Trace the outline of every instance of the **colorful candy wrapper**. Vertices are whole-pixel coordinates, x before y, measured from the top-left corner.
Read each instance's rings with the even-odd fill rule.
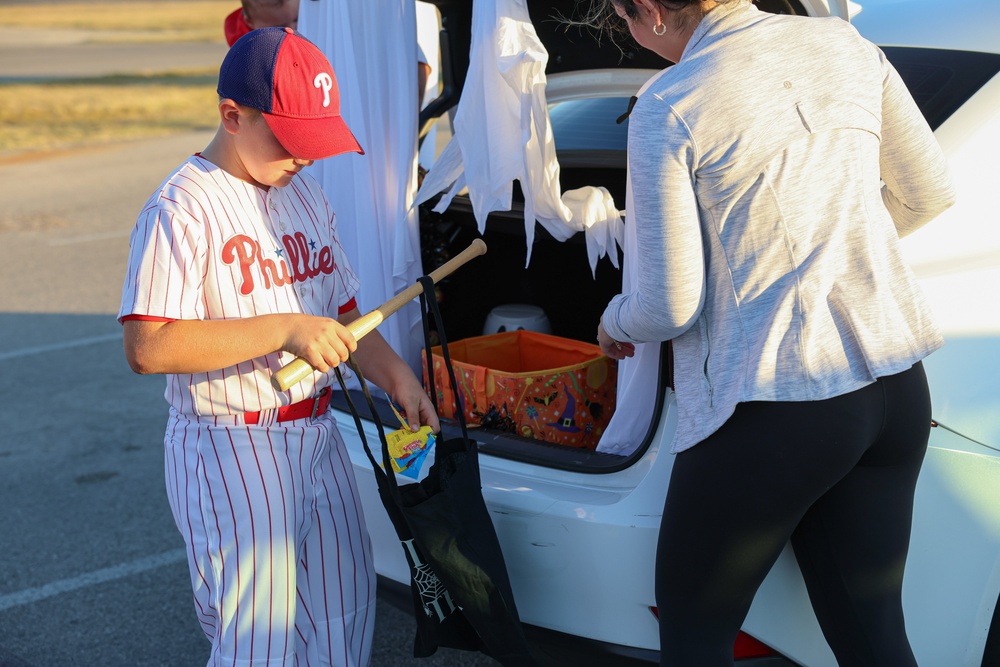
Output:
[[[412,431],[401,413],[401,409],[390,400],[390,404],[394,413],[400,422],[401,428],[386,434],[386,438],[393,469],[397,476],[404,476],[416,481],[420,480],[426,473],[433,461],[435,436],[430,426],[421,426],[417,432]],[[424,475],[419,474],[424,470]]]

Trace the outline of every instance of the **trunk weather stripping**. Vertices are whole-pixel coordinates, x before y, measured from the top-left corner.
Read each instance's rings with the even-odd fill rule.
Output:
[[[1000,449],[974,439],[956,430],[951,428],[936,420],[931,419],[931,428],[940,428],[959,436],[973,443],[994,451],[1000,452]]]

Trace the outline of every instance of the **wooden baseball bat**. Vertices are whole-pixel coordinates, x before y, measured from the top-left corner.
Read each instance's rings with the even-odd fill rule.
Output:
[[[382,322],[424,291],[418,282],[410,286],[375,309],[348,324],[347,327],[357,340],[374,329]],[[297,358],[274,373],[272,383],[277,389],[284,391],[307,377],[315,370],[308,362],[301,358]],[[428,275],[435,284],[470,260],[486,253],[487,247],[483,240],[477,238],[464,250]]]

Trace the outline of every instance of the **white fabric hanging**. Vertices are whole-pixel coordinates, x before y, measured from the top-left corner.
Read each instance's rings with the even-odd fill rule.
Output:
[[[615,410],[596,448],[600,452],[616,454],[626,456],[631,454],[641,443],[649,428],[656,398],[660,364],[661,343],[641,343],[635,345],[634,356],[620,360],[618,366],[616,402]],[[638,281],[636,224],[629,212],[633,211],[631,179],[629,174],[626,181],[625,231],[622,276],[622,293],[628,293],[637,289]],[[641,96],[653,81],[660,77],[661,72],[650,78],[636,93],[636,97]],[[662,451],[670,451],[668,446]]]
[[[648,430],[653,412],[660,364],[661,343],[640,343],[635,345],[634,356],[622,359],[618,363],[615,410],[596,447],[596,451],[627,456],[637,448]],[[631,179],[627,177],[626,196],[626,216],[622,276],[622,292],[627,293],[636,288],[638,283],[638,273],[635,260],[636,254],[636,239],[635,224],[628,214],[633,208],[631,198]]]
[[[457,193],[467,186],[480,233],[484,231],[489,212],[511,209],[513,180],[517,179],[525,196],[524,217],[528,264],[530,260],[536,219],[555,239],[563,241],[584,230],[592,272],[600,258],[607,254],[618,267],[617,248],[623,236],[622,221],[610,194],[605,188],[591,187],[560,193],[559,172],[545,94],[547,54],[531,22],[525,0],[474,0],[470,63],[465,85],[454,119],[454,136],[425,177],[415,202],[419,204],[448,189],[434,210],[442,213]]]
[[[307,0],[300,4],[298,29],[324,52],[333,66],[338,82],[342,115],[363,148],[366,155],[340,155],[315,163],[309,171],[321,184],[336,213],[339,237],[362,284],[357,303],[362,313],[370,311],[416,281],[422,273],[417,209],[411,206],[416,188],[417,115],[417,48],[414,0],[369,0],[363,3],[344,0]],[[411,303],[381,324],[377,330],[419,376],[421,340],[419,305]]]

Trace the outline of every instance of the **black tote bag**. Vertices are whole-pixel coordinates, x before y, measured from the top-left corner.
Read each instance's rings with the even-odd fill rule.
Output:
[[[460,436],[435,442],[435,460],[424,480],[400,486],[392,470],[385,433],[363,376],[352,358],[351,363],[367,400],[381,440],[382,467],[375,458],[367,442],[357,409],[353,405],[339,372],[338,377],[374,471],[379,494],[401,542],[410,567],[412,592],[417,628],[414,646],[414,657],[429,657],[440,647],[481,651],[504,665],[517,667],[535,665],[517,612],[501,547],[482,495],[476,442],[469,438],[464,417],[459,410]],[[428,344],[429,317],[434,317],[449,378],[457,396],[457,383],[449,356],[440,314],[435,300],[425,296],[434,294],[433,281],[425,275],[420,281],[424,289],[420,297],[425,340]],[[428,364],[433,363],[431,354],[427,354]],[[431,397],[437,394],[431,385]]]

